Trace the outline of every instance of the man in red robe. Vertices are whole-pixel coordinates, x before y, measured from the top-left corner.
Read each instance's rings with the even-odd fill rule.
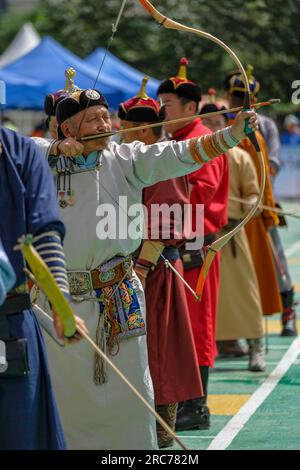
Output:
[[[197,398],[203,394],[197,359],[184,284],[174,272],[165,265],[165,258],[183,277],[183,267],[178,247],[184,243],[184,205],[189,204],[188,183],[186,177],[178,177],[147,187],[143,192],[143,204],[147,208],[148,218],[147,231],[135,265],[135,269],[145,289],[147,320],[147,342],[150,370],[154,388],[155,403],[157,411],[174,430],[178,402]],[[158,123],[160,119],[160,107],[158,102],[148,97],[145,88],[145,79],[140,94],[120,105],[119,116],[124,130],[147,123]],[[124,138],[127,144],[137,140],[149,144],[157,143],[162,138],[162,127],[137,130],[132,132],[124,131]],[[159,448],[168,447],[173,444],[170,436],[157,422],[157,433]],[[165,209],[158,218],[151,212],[154,205],[164,206]],[[175,209],[172,217],[170,209]]]
[[[204,396],[185,401],[182,407],[177,413],[176,430],[186,430],[195,428],[208,429],[210,425],[210,414],[207,405],[207,395],[209,368],[213,366],[216,353],[216,322],[220,264],[220,255],[217,255],[212,265],[205,283],[201,304],[197,303],[192,295],[187,290],[187,297],[201,375],[204,392]],[[193,228],[194,234],[196,229],[196,214],[197,204],[204,204],[204,244],[210,244],[216,235],[227,222],[227,205],[229,186],[229,169],[226,155],[222,155],[213,162],[206,164],[198,171],[188,176],[190,187],[190,201],[193,206]],[[199,86],[187,78],[186,67],[189,62],[185,59],[181,59],[178,76],[164,81],[160,86],[157,93],[164,108],[166,120],[192,116],[197,114],[202,91]],[[164,129],[170,134],[172,139],[179,141],[212,133],[202,122],[200,118],[192,118],[187,124],[167,124]],[[195,289],[201,266],[201,257],[199,253],[198,257],[199,265],[185,271],[185,280]]]

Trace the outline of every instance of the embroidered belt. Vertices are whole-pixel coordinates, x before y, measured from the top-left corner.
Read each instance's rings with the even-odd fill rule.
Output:
[[[78,295],[84,295],[96,289],[108,287],[114,284],[118,284],[124,277],[131,276],[132,272],[132,260],[130,256],[120,263],[110,268],[106,269],[101,266],[91,271],[87,270],[70,270],[67,272],[70,290],[70,294],[75,296]]]

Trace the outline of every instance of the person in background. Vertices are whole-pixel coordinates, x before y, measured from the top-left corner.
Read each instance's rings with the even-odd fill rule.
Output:
[[[238,340],[246,337],[250,344],[252,340],[261,339],[263,335],[263,316],[258,283],[246,233],[244,227],[222,250],[220,273],[220,283],[217,322],[217,344],[219,354],[224,356],[244,356],[246,351],[239,345]],[[241,220],[245,218],[259,194],[259,187],[255,167],[249,154],[238,147],[228,151],[229,173],[228,225],[222,228],[225,233],[233,229]],[[265,370],[264,350],[258,352],[250,346],[249,371],[258,372]],[[208,116],[203,119],[204,123],[213,131],[223,127],[227,124],[227,115]],[[211,102],[202,107],[200,115],[226,109],[216,103],[215,91],[210,88]],[[233,201],[231,197],[241,198],[245,200],[245,204]]]
[[[286,116],[283,123],[283,127],[284,131],[282,132],[280,137],[281,141],[282,145],[283,144],[297,145],[300,144],[300,127],[298,118],[295,115],[291,114]]]
[[[296,336],[297,334],[295,302],[294,297],[294,288],[280,236],[278,227],[288,225],[284,217],[280,217],[280,222],[279,226],[275,225],[271,227],[269,231],[272,245],[274,248],[273,252],[275,265],[281,296],[283,308],[281,316],[282,329],[281,330],[281,336]],[[280,138],[276,123],[270,118],[263,115],[259,114],[259,129],[265,140],[269,160],[270,170],[270,180],[273,187],[275,179],[280,169]],[[297,117],[290,115],[286,117],[285,127],[290,130],[290,136],[300,136],[300,129]],[[257,84],[255,91],[253,101],[257,101],[258,94],[260,90],[260,84]],[[258,81],[252,76],[253,68],[249,69],[253,80]],[[279,204],[275,203],[277,208],[281,208]]]
[[[264,315],[271,315],[281,312],[283,309],[274,259],[274,254],[272,244],[270,237],[270,229],[279,223],[278,216],[271,210],[264,209],[261,214],[249,221],[245,228],[247,235],[258,281],[259,285],[261,302]],[[243,106],[245,91],[245,86],[239,71],[230,73],[226,78],[224,83],[225,93],[229,107],[236,107]],[[262,135],[257,130],[256,135],[261,148],[266,170],[266,181],[263,198],[263,204],[275,209],[275,202],[270,179],[269,163],[266,144]],[[240,143],[240,147],[249,153],[255,166],[259,183],[260,183],[260,163],[256,150],[248,138]],[[248,73],[251,95],[252,101],[259,90],[259,85],[256,79],[251,76],[252,69]],[[263,354],[264,346],[262,340],[258,339],[251,340],[250,349],[253,349],[258,356]],[[235,115],[229,115],[229,123],[231,123]]]

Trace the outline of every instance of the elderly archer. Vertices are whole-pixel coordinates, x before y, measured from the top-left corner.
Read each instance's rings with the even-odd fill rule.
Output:
[[[149,372],[145,331],[145,303],[141,284],[132,268],[131,255],[140,245],[143,231],[137,229],[137,236],[127,235],[118,239],[114,234],[99,230],[100,225],[105,228],[103,220],[105,210],[110,215],[106,221],[116,213],[116,222],[124,216],[123,209],[118,205],[119,196],[126,196],[129,215],[131,206],[142,203],[142,189],[158,182],[190,173],[200,168],[202,164],[233,147],[246,137],[244,132],[245,120],[249,118],[251,129],[257,129],[257,118],[253,112],[245,112],[238,115],[232,126],[214,134],[181,142],[164,142],[147,145],[138,141],[119,145],[105,137],[82,143],[82,155],[72,158],[59,157],[56,166],[57,194],[61,211],[61,216],[67,227],[65,251],[71,295],[75,302],[72,306],[84,319],[91,334],[149,402],[153,404],[153,389]],[[66,436],[70,449],[155,449],[157,445],[154,418],[135,399],[133,395],[114,374],[110,374],[83,342],[74,350],[69,349],[62,356],[56,343],[48,341],[50,363],[53,367],[53,378]],[[100,134],[111,131],[111,123],[107,103],[104,96],[96,90],[80,90],[61,100],[57,106],[58,137],[78,140],[84,136]],[[70,379],[65,381],[66,374]]]

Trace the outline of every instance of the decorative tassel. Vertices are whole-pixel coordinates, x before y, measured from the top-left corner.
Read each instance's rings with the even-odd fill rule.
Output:
[[[108,382],[108,375],[107,366],[99,354],[95,353],[94,360],[94,383],[97,385],[102,385]],[[106,345],[105,322],[105,313],[99,315],[99,317],[96,334],[96,343],[106,355]]]

